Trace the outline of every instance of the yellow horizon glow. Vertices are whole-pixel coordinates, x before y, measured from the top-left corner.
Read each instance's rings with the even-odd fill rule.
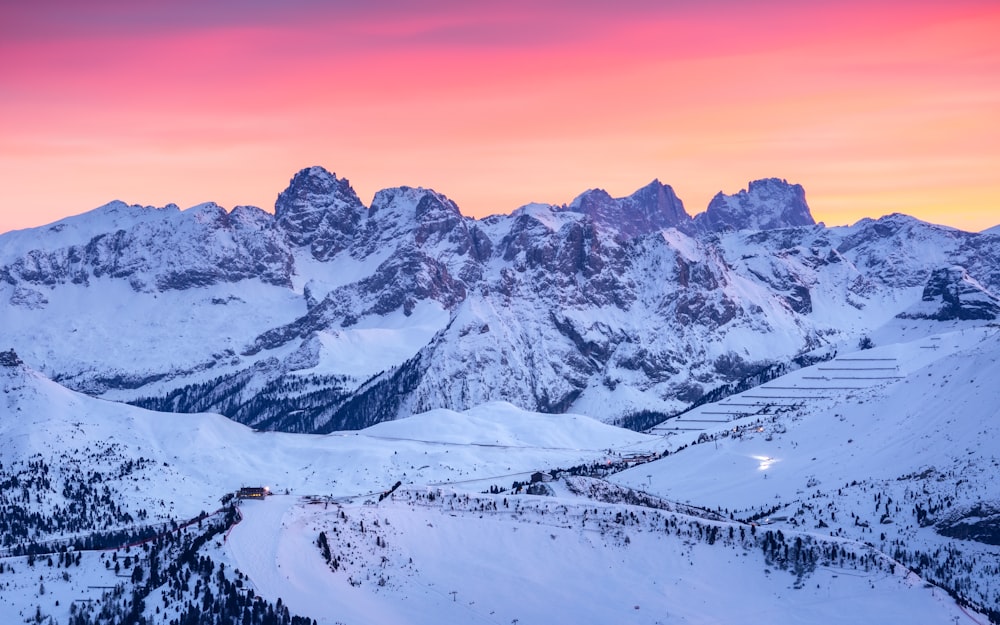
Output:
[[[319,164],[349,180],[365,203],[380,189],[400,185],[429,187],[450,196],[469,217],[505,213],[530,202],[565,203],[588,188],[602,187],[614,196],[625,196],[656,178],[673,187],[692,216],[702,211],[717,192],[735,193],[756,178],[779,177],[803,185],[816,220],[837,226],[896,212],[970,231],[1000,225],[1000,7],[988,2],[774,3],[763,8],[719,0],[706,4],[661,9],[630,0],[614,10],[566,3],[513,3],[505,10],[445,2],[436,10],[362,10],[333,2],[330,9],[290,6],[278,17],[249,5],[236,22],[207,7],[198,19],[169,21],[132,9],[120,27],[92,15],[89,28],[34,15],[29,7],[2,7],[0,36],[0,231],[37,226],[119,199],[143,205],[250,204],[272,211],[274,199],[298,169]]]

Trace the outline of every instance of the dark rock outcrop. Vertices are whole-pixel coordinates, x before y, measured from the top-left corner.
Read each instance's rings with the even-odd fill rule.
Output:
[[[0,352],[0,366],[5,367],[15,367],[23,365],[23,362],[14,350],[12,349],[6,351]]]
[[[897,316],[901,318],[944,321],[957,320],[995,320],[1000,314],[1000,299],[989,292],[980,284],[971,278],[962,266],[935,269],[931,273],[924,288],[920,303]]]
[[[718,194],[713,198],[705,212],[694,218],[694,229],[699,232],[720,232],[744,230],[770,230],[815,225],[814,220],[806,202],[804,189],[801,185],[789,183],[783,179],[771,178],[751,182],[747,188],[734,195]]]
[[[288,188],[280,193],[275,204],[275,226],[287,235],[289,242],[295,247],[308,247],[313,257],[319,260],[327,260],[349,247],[367,212],[348,180],[339,178],[321,167],[315,166],[300,171],[292,179]]]
[[[632,238],[666,228],[675,227],[687,224],[692,219],[685,210],[682,202],[671,187],[655,180],[627,197],[613,198],[605,191],[601,189],[590,190],[577,197],[565,210],[581,213],[591,219],[598,227],[615,231],[625,238]]]

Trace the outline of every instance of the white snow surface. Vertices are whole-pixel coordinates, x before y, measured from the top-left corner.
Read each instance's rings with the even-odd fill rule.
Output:
[[[384,316],[371,316],[350,327],[317,332],[320,345],[318,364],[308,369],[307,373],[353,375],[361,380],[381,372],[391,366],[400,364],[413,356],[431,340],[435,334],[445,327],[449,320],[449,313],[439,304],[432,300],[426,300],[417,304],[411,315],[405,316],[402,311],[396,311]]]
[[[969,541],[951,541],[911,520],[912,497],[954,497],[955,509],[972,502],[1000,502],[995,466],[1000,456],[1000,402],[994,382],[1000,378],[1000,338],[995,327],[962,327],[929,336],[928,322],[912,323],[878,339],[875,349],[848,353],[668,421],[649,435],[620,430],[581,415],[541,415],[497,401],[463,412],[437,410],[363,430],[319,436],[256,432],[217,415],[156,413],[80,395],[22,367],[0,367],[0,457],[5,465],[39,456],[55,461],[105,446],[117,456],[152,459],[148,472],[111,483],[127,508],[147,507],[153,520],[190,518],[242,485],[269,485],[274,497],[242,504],[243,519],[212,554],[247,575],[256,593],[322,623],[495,623],[528,622],[715,623],[986,622],[984,617],[962,611],[946,593],[898,563],[867,569],[842,563],[821,564],[801,578],[766,559],[760,550],[725,541],[709,544],[692,533],[697,527],[749,533],[751,526],[738,520],[760,510],[769,512],[757,534],[779,528],[787,535],[837,544],[890,561],[894,539],[926,549],[956,547],[988,564],[1000,557],[999,548]],[[667,449],[671,454],[615,475],[611,481],[667,499],[734,514],[734,521],[697,519],[680,512],[581,497],[560,480],[548,483],[552,496],[483,492],[560,468],[646,456]],[[3,576],[0,622],[22,622],[38,606],[61,622],[85,585],[103,585],[108,575],[96,553],[86,553],[86,562],[67,583],[43,569],[47,594],[38,595],[38,572],[19,558],[1,558],[17,572]],[[879,525],[871,500],[880,492],[901,503],[892,523]],[[315,543],[320,531],[329,536],[342,563],[336,571],[324,561]],[[402,486],[389,497],[378,500],[398,480]],[[996,584],[998,580],[979,576],[978,584]]]
[[[28,345],[19,346],[19,353],[27,362],[59,363],[59,374],[68,379],[92,373],[94,365],[93,353],[114,354],[116,367],[107,373],[141,377],[162,372],[164,362],[185,365],[184,373],[212,377],[219,375],[221,369],[247,365],[239,354],[246,347],[242,337],[254,335],[306,312],[302,300],[290,291],[254,280],[208,289],[196,289],[163,294],[133,292],[126,282],[103,279],[91,281],[89,286],[67,285],[44,292],[49,303],[41,310],[29,310],[16,306],[4,306],[3,317],[9,328],[21,328],[33,337]],[[213,355],[222,362],[222,366],[215,366]],[[45,331],[29,332],[36,327],[44,327]]]
[[[580,214],[566,211],[560,211],[550,204],[536,203],[530,203],[519,208],[511,214],[515,216],[525,215],[529,216],[541,223],[552,232],[558,232],[564,225],[578,221],[582,218]]]
[[[293,498],[277,496],[259,505],[244,506],[245,520],[233,530],[227,546],[236,566],[250,575],[259,594],[281,597],[294,612],[311,615],[321,623],[396,623],[400,624],[548,622],[591,623],[856,623],[890,615],[894,622],[937,624],[959,614],[945,593],[925,588],[915,576],[865,576],[833,569],[819,570],[804,588],[791,589],[793,578],[783,571],[766,572],[758,554],[718,549],[702,544],[689,544],[655,531],[630,533],[627,545],[611,534],[562,526],[550,509],[527,505],[519,515],[454,513],[392,501],[377,507],[302,505]],[[371,529],[358,557],[381,563],[371,570],[331,571],[319,554],[312,537],[339,524],[341,533],[359,520]],[[375,533],[385,536],[387,549],[371,545]],[[365,541],[365,533],[354,532],[351,538]],[[348,521],[333,521],[341,511]]]
[[[670,433],[675,447],[688,444],[703,435],[727,434],[736,427],[740,436],[725,436],[710,444],[695,445],[679,455],[617,475],[615,480],[630,485],[645,485],[661,496],[711,507],[743,508],[778,499],[803,499],[809,476],[822,476],[828,486],[874,478],[891,479],[926,468],[959,465],[965,455],[990,462],[1000,458],[1000,443],[988,434],[1000,428],[1000,396],[991,380],[1000,379],[1000,336],[995,327],[954,330],[946,333],[839,355],[836,359],[802,369],[719,402],[697,408],[653,430]],[[776,419],[774,412],[789,406],[796,406]],[[993,498],[1000,498],[1000,490],[991,485]]]

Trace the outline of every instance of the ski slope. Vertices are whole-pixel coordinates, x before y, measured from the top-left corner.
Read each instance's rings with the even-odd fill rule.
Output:
[[[375,506],[353,505],[323,507],[287,497],[243,505],[245,520],[234,528],[226,546],[236,567],[249,575],[258,594],[281,599],[295,612],[310,615],[320,623],[373,623],[428,624],[452,622],[492,624],[518,622],[643,623],[843,623],[874,622],[891,614],[892,622],[947,623],[959,613],[948,595],[928,588],[915,576],[885,574],[864,575],[852,570],[818,569],[799,589],[789,572],[769,569],[759,553],[711,546],[643,529],[616,535],[564,526],[530,505],[518,518],[426,508],[393,501]],[[329,532],[341,510],[352,524],[367,524],[367,542],[357,551],[349,571],[332,572],[313,542],[321,529]],[[370,545],[375,532],[384,534],[387,549]],[[354,530],[348,542],[366,541],[366,535]],[[552,505],[581,506],[579,502],[556,501]]]

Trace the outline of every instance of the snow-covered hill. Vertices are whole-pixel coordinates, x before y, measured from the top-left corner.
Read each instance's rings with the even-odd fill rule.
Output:
[[[71,451],[81,468],[123,474],[122,489],[134,481],[152,482],[149,489],[137,488],[138,499],[129,504],[148,508],[150,518],[191,517],[218,504],[219,496],[248,484],[268,484],[273,490],[341,497],[377,493],[397,481],[437,483],[462,482],[504,476],[505,481],[530,478],[532,472],[548,467],[580,464],[611,450],[658,443],[660,438],[617,428],[580,415],[551,415],[528,413],[504,403],[486,404],[463,414],[441,410],[355,432],[338,432],[327,435],[300,435],[255,431],[215,414],[159,413],[83,395],[58,385],[22,365],[0,366],[4,411],[0,426],[0,455],[5,465],[29,462],[33,458],[53,459]],[[119,469],[119,464],[141,457],[148,468],[137,477]],[[54,496],[53,506],[63,500]]]
[[[665,497],[727,511],[733,518],[759,520],[784,531],[802,531],[872,544],[930,581],[959,592],[968,599],[997,611],[1000,600],[1000,487],[995,480],[1000,462],[1000,396],[995,382],[1000,378],[1000,326],[970,329],[957,322],[950,331],[926,337],[927,321],[906,323],[876,338],[878,346],[800,370],[714,404],[699,407],[657,428],[682,452],[615,476],[614,481]]]
[[[194,606],[264,622],[269,609],[325,623],[698,622],[987,622],[973,607],[959,608],[949,592],[998,617],[997,487],[1000,335],[995,325],[901,319],[872,336],[873,348],[846,353],[684,414],[646,435],[616,428],[583,416],[529,413],[505,403],[486,404],[462,413],[440,409],[361,430],[322,435],[257,432],[217,415],[157,413],[81,395],[49,381],[7,351],[0,356],[0,481],[7,554],[33,545],[41,554],[0,557],[0,619],[8,623],[52,615],[56,621],[91,623],[106,606],[111,623],[132,611],[157,623],[181,618]],[[275,495],[241,504],[242,520],[231,527],[218,502],[238,487],[267,485]],[[66,563],[65,545],[76,543],[78,563]],[[129,549],[90,551],[90,546],[120,546],[135,541]]]
[[[671,188],[656,180],[627,197],[615,199],[600,189],[586,191],[565,206],[530,204],[510,214],[468,219],[448,197],[429,189],[401,187],[379,191],[366,207],[346,180],[314,166],[298,173],[278,198],[274,215],[247,206],[228,212],[211,203],[186,209],[131,206],[119,202],[40,228],[0,234],[0,324],[3,342],[40,372],[78,391],[161,410],[186,412],[215,411],[259,429],[311,432],[353,429],[438,408],[462,410],[497,400],[542,413],[581,412],[612,422],[651,412],[671,415],[719,387],[815,350],[849,349],[899,316],[990,321],[1000,309],[1000,237],[990,233],[966,233],[895,215],[836,229],[813,223],[802,187],[776,179],[756,181],[735,195],[718,194],[704,213],[691,218]]]

